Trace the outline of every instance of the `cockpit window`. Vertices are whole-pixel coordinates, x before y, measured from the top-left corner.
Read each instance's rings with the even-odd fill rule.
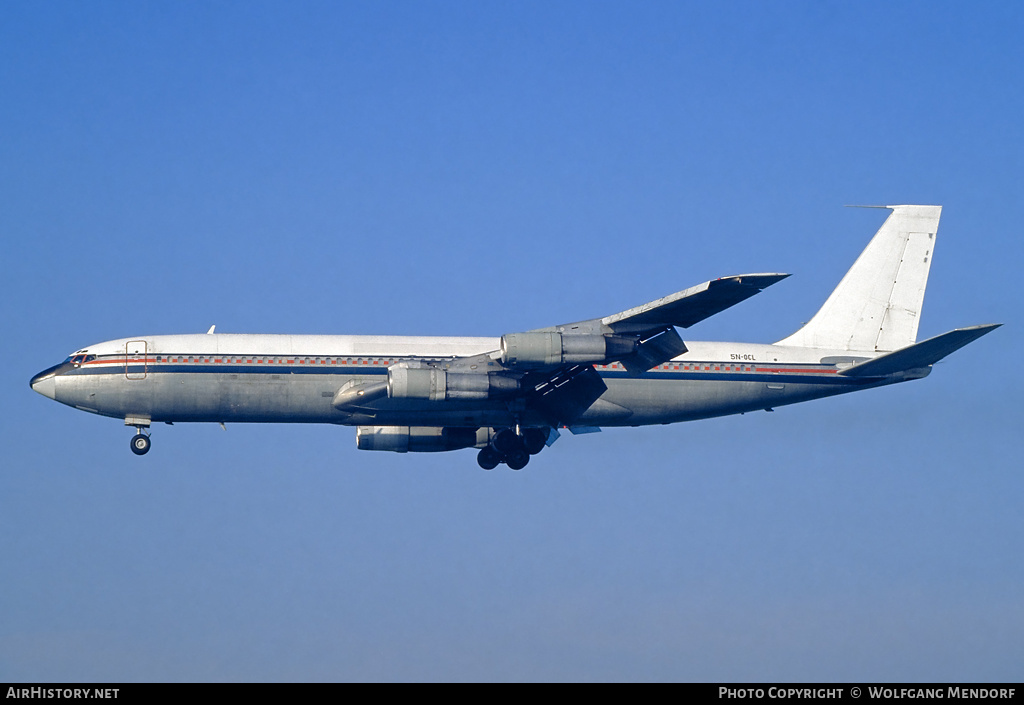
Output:
[[[96,355],[89,355],[78,353],[80,354],[75,354],[69,357],[67,361],[70,362],[76,366],[78,366],[90,361],[95,360]]]

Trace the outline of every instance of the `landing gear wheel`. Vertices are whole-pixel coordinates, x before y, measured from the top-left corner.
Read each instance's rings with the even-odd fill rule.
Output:
[[[478,454],[477,459],[479,466],[485,470],[493,470],[501,461],[501,457],[494,449],[489,446],[485,446]]]
[[[543,430],[539,428],[525,428],[522,433],[522,442],[527,452],[531,455],[535,455],[541,452],[545,448],[548,434]]]
[[[140,456],[145,454],[150,450],[151,442],[149,436],[140,433],[131,438],[130,446],[133,453]]]
[[[528,463],[530,457],[525,448],[520,447],[514,449],[505,456],[505,461],[510,469],[516,471],[523,469]]]
[[[501,455],[505,456],[512,452],[516,448],[521,447],[521,442],[517,434],[512,429],[506,428],[497,432],[491,443],[492,447]]]

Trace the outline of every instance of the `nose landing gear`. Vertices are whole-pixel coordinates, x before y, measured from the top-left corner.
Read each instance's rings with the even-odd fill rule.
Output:
[[[130,440],[130,447],[133,453],[137,455],[144,455],[150,450],[151,444],[151,438],[139,428],[137,434]]]
[[[136,455],[144,455],[150,450],[151,442],[148,431],[150,426],[150,419],[146,416],[129,416],[125,418],[125,426],[134,426],[136,430],[136,435],[131,438],[130,443],[131,451]]]

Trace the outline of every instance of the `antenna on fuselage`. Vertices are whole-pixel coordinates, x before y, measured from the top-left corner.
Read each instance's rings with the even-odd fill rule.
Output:
[[[215,325],[211,325],[211,326],[207,332],[208,335],[214,334],[215,329],[216,325],[214,324]]]

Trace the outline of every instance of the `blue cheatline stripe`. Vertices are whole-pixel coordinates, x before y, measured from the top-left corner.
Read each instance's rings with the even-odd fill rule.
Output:
[[[217,374],[282,375],[386,376],[389,365],[354,363],[338,364],[236,363],[173,363],[152,361],[145,364],[108,364],[118,360],[112,356],[105,365],[88,365],[72,370],[69,374],[78,375],[173,374]],[[778,383],[855,386],[866,384],[865,380],[811,372],[791,373],[782,372],[770,373],[747,371],[676,371],[658,370],[634,376],[623,370],[598,369],[598,373],[605,379],[696,381],[717,381]],[[698,366],[726,366],[722,363],[687,363]],[[820,366],[822,372],[834,370],[832,366]],[[802,371],[811,368],[810,364],[799,364]],[[778,363],[773,364],[774,369],[785,369]],[[188,357],[184,356],[161,356],[166,357]],[[378,358],[391,360],[395,358]]]

